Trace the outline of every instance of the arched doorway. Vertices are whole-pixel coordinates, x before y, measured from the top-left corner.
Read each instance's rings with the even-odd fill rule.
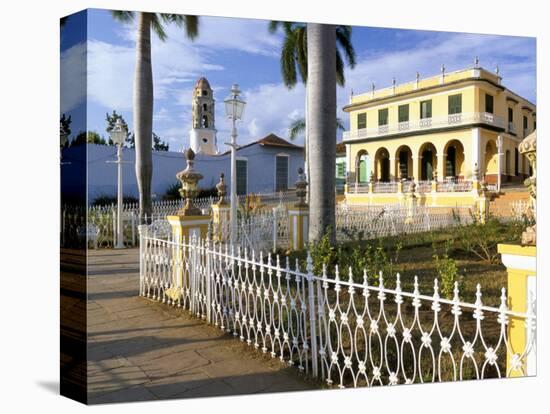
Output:
[[[375,157],[375,176],[379,181],[383,181],[385,182],[390,181],[390,166],[389,153],[386,148],[381,148],[377,150]]]
[[[421,165],[421,175],[420,179],[423,181],[433,180],[433,173],[436,167],[436,149],[434,145],[430,143],[427,143],[422,145],[420,149]]]
[[[404,145],[397,149],[395,158],[396,160],[396,179],[409,179],[413,175],[412,168],[412,151],[408,146]]]
[[[461,142],[457,140],[452,140],[446,145],[445,156],[446,154],[445,165],[445,171],[442,172],[443,177],[451,177],[456,178],[464,176],[463,165],[464,167],[464,148]]]
[[[355,164],[356,177],[355,181],[359,183],[367,183],[370,179],[370,165],[368,152],[365,150],[360,150],[357,154]]]

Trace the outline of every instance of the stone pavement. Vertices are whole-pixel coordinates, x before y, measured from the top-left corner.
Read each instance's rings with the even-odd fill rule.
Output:
[[[272,359],[198,319],[191,317],[184,311],[138,297],[139,271],[138,259],[139,249],[113,250],[90,250],[89,255],[87,322],[88,328],[88,397],[91,404],[173,398],[205,397],[270,392],[295,391],[319,388],[307,380],[294,368],[285,366],[277,360]]]

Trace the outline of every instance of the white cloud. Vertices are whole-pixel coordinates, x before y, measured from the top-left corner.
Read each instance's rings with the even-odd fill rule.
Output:
[[[132,106],[132,96],[135,62],[135,24],[124,26],[122,33],[125,39],[132,41],[130,45],[116,45],[92,39],[88,42],[89,90],[89,97],[105,107],[120,110],[130,110]],[[162,42],[156,37],[152,36],[152,60],[155,101],[173,97],[173,92],[181,90],[181,85],[193,82],[206,71],[223,70],[223,66],[208,62],[205,53],[198,47],[189,43],[180,31],[176,33],[175,28],[168,29],[170,41]]]
[[[217,49],[238,50],[249,53],[254,54],[277,57],[280,55],[281,40],[279,34],[272,34],[268,32],[268,21],[262,20],[242,19],[219,17],[200,17],[199,35],[195,40],[194,44],[200,47],[204,46],[210,49]]]
[[[254,88],[243,91],[243,96],[247,103],[244,118],[242,122],[244,129],[248,132],[248,136],[243,136],[243,143],[254,141],[270,133],[274,133],[286,139],[288,138],[288,129],[291,122],[298,117],[304,117],[305,99],[305,88],[300,84],[289,91],[281,82],[280,84],[262,84]]]
[[[61,55],[60,68],[61,84],[61,113],[67,113],[74,109],[85,100],[86,96],[86,43],[79,43],[64,51]]]

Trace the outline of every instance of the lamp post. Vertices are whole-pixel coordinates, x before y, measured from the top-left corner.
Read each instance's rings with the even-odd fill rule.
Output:
[[[237,219],[237,188],[236,165],[237,135],[236,122],[242,119],[246,102],[239,98],[240,92],[238,84],[233,84],[231,90],[231,95],[224,101],[226,113],[227,116],[232,122],[231,142],[225,144],[231,147],[231,183],[230,206],[230,221],[231,225],[230,240],[232,246],[236,241]]]
[[[124,244],[122,219],[123,199],[122,167],[123,162],[122,159],[122,146],[127,137],[127,129],[120,118],[117,118],[115,124],[112,128],[108,128],[107,130],[113,142],[117,147],[117,160],[113,162],[117,164],[117,221],[116,225],[117,233],[115,249],[125,248]]]

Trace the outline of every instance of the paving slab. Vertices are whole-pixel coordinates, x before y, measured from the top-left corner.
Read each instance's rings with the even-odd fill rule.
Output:
[[[171,398],[188,398],[318,389],[318,385],[302,376],[297,370],[267,356],[229,335],[197,318],[193,318],[184,310],[138,296],[139,268],[138,259],[139,249],[114,250],[98,249],[90,252],[88,258],[89,268],[87,312],[88,322],[88,356],[89,402],[93,404],[151,400]]]

